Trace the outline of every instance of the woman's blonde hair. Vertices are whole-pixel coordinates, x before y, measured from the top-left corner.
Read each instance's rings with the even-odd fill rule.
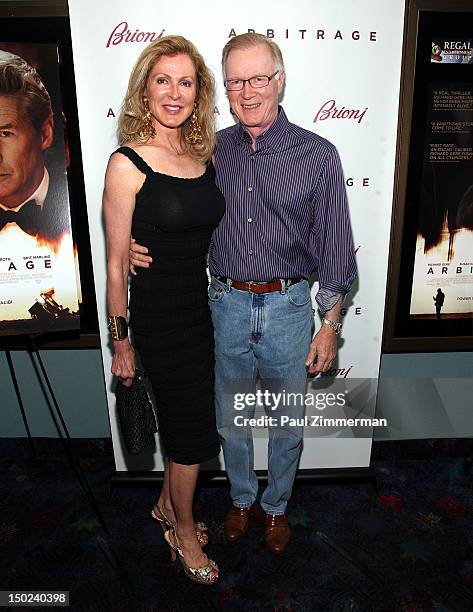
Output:
[[[142,144],[146,144],[150,138],[139,136],[143,128],[143,117],[146,113],[143,100],[148,79],[154,65],[163,56],[171,56],[182,54],[189,56],[193,63],[196,71],[197,85],[197,91],[196,96],[198,121],[201,128],[203,140],[201,144],[191,144],[185,138],[191,117],[186,120],[181,127],[183,138],[183,144],[184,150],[197,160],[206,162],[211,158],[215,144],[215,89],[213,73],[206,66],[202,57],[193,44],[182,36],[165,36],[155,41],[145,48],[139,57],[131,73],[125,98],[121,110],[118,122],[118,138],[120,145],[132,141]]]

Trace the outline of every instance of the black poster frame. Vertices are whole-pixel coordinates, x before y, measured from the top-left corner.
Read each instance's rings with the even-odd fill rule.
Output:
[[[0,39],[4,42],[55,44],[58,48],[60,81],[63,114],[66,120],[70,165],[68,171],[68,179],[72,232],[75,244],[77,244],[82,294],[82,306],[80,310],[81,328],[77,331],[56,331],[36,338],[36,342],[43,348],[100,348],[100,341],[89,231],[82,163],[82,158],[77,106],[71,37],[66,3],[48,5],[37,3],[35,7],[25,2],[23,6],[17,4],[12,11],[9,3],[0,8]],[[0,349],[24,349],[29,347],[29,337],[17,336],[1,336],[0,341]]]
[[[466,83],[473,79],[473,65],[465,66],[451,64],[430,68],[430,53],[433,37],[440,35],[469,38],[473,38],[473,5],[470,0],[409,0],[406,14],[401,83],[401,90],[393,208],[383,342],[383,352],[466,351],[473,349],[473,318],[443,319],[415,319],[410,316],[410,302],[412,291],[415,252],[420,202],[420,184],[426,136],[428,89],[434,78]]]

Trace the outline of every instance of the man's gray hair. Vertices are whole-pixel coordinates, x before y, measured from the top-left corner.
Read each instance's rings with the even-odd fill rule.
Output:
[[[0,95],[11,96],[17,96],[21,102],[23,115],[28,119],[36,131],[40,132],[45,121],[53,119],[50,96],[41,79],[35,69],[31,66],[22,58],[4,50],[0,50]]]
[[[247,49],[262,44],[267,45],[275,62],[275,69],[282,73],[285,69],[282,53],[278,45],[271,39],[262,34],[254,33],[246,33],[231,38],[224,47],[222,53],[222,69],[225,80],[226,76],[226,62],[231,51],[235,49]]]

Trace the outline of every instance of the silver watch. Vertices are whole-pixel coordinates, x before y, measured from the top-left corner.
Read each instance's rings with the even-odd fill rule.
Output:
[[[322,319],[322,323],[326,325],[328,325],[333,329],[336,334],[339,334],[342,328],[342,323],[340,322],[336,322],[323,317]]]

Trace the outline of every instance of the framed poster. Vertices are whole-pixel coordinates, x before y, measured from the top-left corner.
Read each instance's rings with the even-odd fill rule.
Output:
[[[393,216],[383,347],[384,351],[467,350],[473,348],[473,5],[467,1],[452,2],[412,0],[409,8],[404,53],[404,67],[398,147],[397,178]]]
[[[0,142],[11,151],[10,161],[3,160],[4,169],[0,174],[0,346],[5,349],[24,346],[28,334],[42,334],[42,345],[47,347],[98,346],[98,328],[78,125],[69,23],[67,16],[45,17],[0,17],[2,35],[0,39],[0,97],[5,103],[0,109],[4,115],[0,120]],[[24,140],[28,155],[20,155],[15,159],[12,142]],[[32,99],[43,98],[42,104],[27,105],[23,89],[31,92]],[[50,102],[50,118],[46,118],[48,98]]]

